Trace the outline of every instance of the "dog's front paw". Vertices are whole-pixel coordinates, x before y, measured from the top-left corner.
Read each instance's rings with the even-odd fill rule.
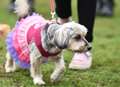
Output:
[[[56,82],[61,78],[57,75],[52,74],[50,78],[50,79],[52,83]]]
[[[50,78],[51,80],[51,82],[55,82],[59,80],[60,80],[60,78],[62,74],[64,71],[64,69],[65,67],[57,69],[52,73],[52,74]]]
[[[50,78],[51,80],[51,82],[55,82],[59,80],[60,78],[60,74],[56,73],[53,73]]]
[[[42,79],[41,77],[35,77],[33,80],[34,84],[37,85],[45,85],[45,83]]]

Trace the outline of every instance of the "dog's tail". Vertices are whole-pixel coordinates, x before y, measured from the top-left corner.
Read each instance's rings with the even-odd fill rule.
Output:
[[[22,18],[23,17],[27,15],[31,12],[31,8],[29,3],[28,0],[15,0],[15,12],[18,16]]]
[[[10,31],[11,30],[9,25],[5,24],[0,24],[0,38],[5,38]]]

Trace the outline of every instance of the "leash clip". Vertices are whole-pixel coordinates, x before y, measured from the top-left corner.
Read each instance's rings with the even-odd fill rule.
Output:
[[[55,12],[51,12],[52,19],[55,19]]]

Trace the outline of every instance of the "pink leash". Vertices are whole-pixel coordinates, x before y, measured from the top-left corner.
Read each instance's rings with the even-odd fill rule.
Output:
[[[54,0],[50,0],[50,8],[52,19],[56,19],[55,14],[56,16],[55,9],[55,1]]]

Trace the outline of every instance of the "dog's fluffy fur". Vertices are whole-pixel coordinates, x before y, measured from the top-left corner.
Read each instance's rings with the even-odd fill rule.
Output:
[[[42,39],[43,48],[46,50],[51,53],[60,52],[63,50],[61,49],[70,49],[70,50],[79,52],[84,51],[87,46],[87,41],[85,40],[85,36],[87,32],[87,30],[84,26],[74,22],[70,22],[62,25],[56,24],[50,24],[47,30],[46,28],[42,33],[43,38]],[[39,67],[42,63],[42,59],[44,58],[35,58],[31,51],[30,53],[30,64],[31,64],[30,68],[30,72],[31,76],[33,79],[34,84],[42,85],[45,84],[45,83],[42,78],[42,73],[40,73]],[[64,59],[61,53],[60,53],[56,56],[49,57],[53,59],[55,63],[55,67],[54,71],[51,75],[50,77],[52,82],[57,81],[59,78],[61,74],[64,71],[65,67],[64,63]],[[16,3],[16,12],[19,17],[23,17],[29,14],[29,6],[27,0],[16,0],[15,5]],[[12,72],[16,70],[16,65],[12,58],[11,57],[8,51],[6,56],[7,58],[7,60],[5,66],[6,73],[7,72]],[[41,55],[40,57],[42,57]]]

